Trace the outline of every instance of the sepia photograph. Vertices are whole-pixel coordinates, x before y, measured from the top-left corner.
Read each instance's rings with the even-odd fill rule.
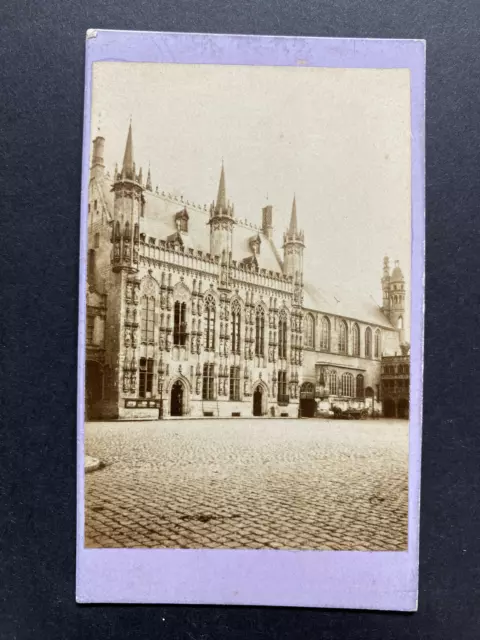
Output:
[[[84,450],[84,544],[86,548],[215,549],[358,551],[407,551],[408,543],[412,160],[410,69],[155,63],[104,61],[92,64],[86,274]]]

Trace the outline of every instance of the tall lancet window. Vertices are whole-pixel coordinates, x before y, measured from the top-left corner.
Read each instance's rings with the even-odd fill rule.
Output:
[[[240,354],[240,342],[241,320],[241,310],[240,305],[238,301],[234,301],[232,305],[231,312],[231,349],[232,353],[236,354]]]
[[[341,380],[341,395],[345,397],[353,397],[353,375],[350,373],[343,373]]]
[[[155,302],[154,297],[143,296],[142,299],[141,328],[141,341],[149,344],[154,342],[154,324]]]
[[[315,345],[314,324],[314,317],[310,314],[305,315],[305,347],[314,349]]]
[[[265,322],[265,318],[264,311],[262,307],[257,307],[256,312],[256,324],[255,347],[255,356],[264,356],[264,342]]]
[[[375,332],[374,341],[374,355],[375,359],[380,357],[381,347],[381,336],[380,331],[378,328]]]
[[[363,398],[364,396],[364,377],[362,374],[358,374],[356,378],[356,397],[359,398]]]
[[[205,303],[205,349],[207,350],[214,351],[215,347],[215,332],[216,310],[215,301],[212,296],[207,296]]]
[[[355,323],[352,328],[352,355],[357,356],[361,355],[360,354],[360,331],[358,325]]]
[[[279,323],[279,358],[283,359],[287,359],[287,319],[286,314],[283,310],[280,312]]]
[[[365,357],[367,358],[371,358],[372,356],[372,330],[368,326],[365,331]]]
[[[180,346],[184,346],[186,343],[187,328],[186,321],[186,303],[182,302],[176,301],[174,307],[174,328],[173,337],[174,345]]]
[[[323,351],[329,351],[330,347],[330,323],[328,318],[324,316],[321,322],[320,345],[320,349]]]
[[[339,331],[338,345],[338,349],[339,353],[346,354],[348,353],[348,331],[346,322],[344,320],[340,320]]]

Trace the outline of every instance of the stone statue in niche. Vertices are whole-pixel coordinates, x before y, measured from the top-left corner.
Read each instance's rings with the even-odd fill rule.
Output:
[[[139,287],[137,284],[133,289],[133,300],[134,304],[138,304],[139,300]]]
[[[166,350],[169,351],[171,350],[172,344],[172,340],[170,335],[167,335],[166,342]]]
[[[132,300],[132,285],[131,283],[127,283],[126,288],[126,301],[129,302]]]
[[[130,330],[127,328],[125,328],[124,337],[124,343],[127,348],[130,347],[131,341],[131,337]]]
[[[135,330],[133,331],[132,332],[132,345],[135,349],[137,346],[137,334]]]
[[[199,395],[201,391],[201,379],[198,375],[196,382],[196,394]]]

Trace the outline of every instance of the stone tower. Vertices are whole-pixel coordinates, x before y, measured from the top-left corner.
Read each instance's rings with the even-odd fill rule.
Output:
[[[127,138],[122,169],[115,175],[112,190],[114,194],[114,208],[112,234],[113,249],[112,254],[112,267],[114,272],[123,271],[130,273],[138,273],[139,253],[139,229],[140,219],[145,202],[143,191],[141,172],[137,175],[135,171],[135,164],[133,158],[133,145],[132,126],[130,122]]]
[[[304,240],[304,233],[298,229],[296,206],[296,199],[294,196],[289,229],[284,235],[283,250],[284,248],[284,274],[292,276],[295,283],[303,283],[303,252],[305,247]]]
[[[217,197],[216,201],[211,204],[209,224],[210,226],[210,253],[214,256],[222,256],[224,252],[227,256],[231,254],[232,248],[233,227],[235,223],[234,214],[234,207],[227,202],[226,193],[225,173],[223,161],[221,171]]]
[[[403,274],[399,265],[399,261],[395,261],[395,265],[390,277],[390,296],[389,317],[392,324],[399,332],[400,343],[404,343],[405,323],[405,280]]]

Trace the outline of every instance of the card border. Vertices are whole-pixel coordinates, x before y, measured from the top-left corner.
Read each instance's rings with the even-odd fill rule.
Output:
[[[76,598],[79,603],[227,604],[416,611],[418,590],[419,522],[422,423],[423,375],[425,228],[425,41],[262,36],[98,30],[91,29],[86,34],[85,96],[80,237],[77,423],[77,547]],[[410,412],[409,451],[408,552],[283,551],[279,550],[84,549],[84,399],[87,227],[91,116],[92,63],[100,61],[149,62],[271,66],[304,66],[338,68],[405,68],[410,70],[411,96],[411,186],[412,220]]]

